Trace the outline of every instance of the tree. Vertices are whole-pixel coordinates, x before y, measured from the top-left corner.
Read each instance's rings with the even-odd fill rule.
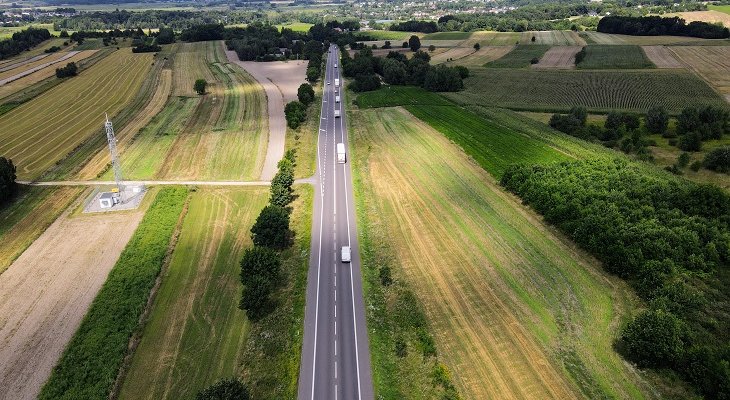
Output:
[[[285,109],[285,116],[288,126],[293,129],[297,129],[300,125],[300,124],[306,120],[306,106],[302,103],[298,101],[293,101],[286,104]]]
[[[460,65],[458,65],[453,67],[459,74],[462,79],[468,78],[469,76],[469,71],[467,67]]]
[[[403,63],[391,58],[387,58],[383,60],[383,78],[386,83],[393,85],[403,85],[406,83],[408,76],[405,65]]]
[[[321,73],[320,69],[315,67],[308,67],[306,71],[306,80],[312,83],[316,82],[319,78]]]
[[[174,31],[170,28],[161,28],[157,36],[156,41],[157,44],[171,44],[175,42],[175,36]]]
[[[277,251],[263,246],[255,246],[245,251],[240,264],[241,270],[240,277],[243,288],[241,300],[239,304],[239,308],[247,311],[248,317],[253,320],[257,320],[264,316],[270,309],[270,295],[281,283],[281,256]]]
[[[271,194],[270,201],[271,204],[285,207],[289,205],[293,199],[292,195],[293,191],[292,187],[294,180],[293,172],[294,170],[294,165],[290,158],[286,157],[278,162],[278,171],[271,182],[270,193]]]
[[[204,79],[198,79],[194,82],[194,86],[193,88],[196,92],[197,94],[202,95],[206,93],[207,83],[208,82]]]
[[[431,52],[432,52],[436,50],[436,49],[435,45],[431,44],[433,45],[429,45],[428,49],[430,53]]]
[[[356,92],[362,92],[376,90],[381,87],[381,82],[379,77],[372,73],[370,74],[361,74],[356,76],[354,80],[350,85],[351,89]]]
[[[315,93],[311,85],[306,83],[304,83],[299,86],[297,96],[299,101],[304,104],[307,105],[311,104],[315,98]]]
[[[277,205],[267,205],[261,212],[251,230],[253,243],[257,246],[263,246],[275,249],[283,249],[289,246],[291,242],[292,234],[289,228],[289,213],[285,208]]]
[[[408,43],[408,47],[414,52],[415,52],[420,49],[421,45],[421,43],[419,37],[415,35],[413,35],[409,38]]]
[[[640,314],[623,329],[621,339],[626,348],[626,356],[633,361],[640,367],[667,367],[679,360],[683,353],[684,349],[683,337],[685,336],[684,326],[681,320],[671,313],[661,310],[649,310]]]
[[[384,46],[383,44],[382,49],[391,49],[392,47],[391,42],[386,40],[384,43]]]
[[[664,135],[667,130],[669,119],[669,115],[663,107],[659,106],[657,107],[653,107],[648,110],[645,119],[645,124],[648,132],[656,134]]]
[[[409,43],[405,41],[402,44],[402,48],[407,48],[409,47]]]
[[[693,132],[682,135],[679,139],[678,147],[682,150],[690,152],[700,151],[702,147],[702,138],[700,134]]]
[[[479,43],[475,43],[473,47],[475,51],[479,51],[480,49],[480,45]]]
[[[196,400],[249,400],[250,396],[247,388],[240,380],[233,378],[226,379],[222,379],[199,392],[196,396]]]
[[[11,160],[4,157],[0,157],[0,204],[3,204],[17,193],[16,173],[16,168]]]

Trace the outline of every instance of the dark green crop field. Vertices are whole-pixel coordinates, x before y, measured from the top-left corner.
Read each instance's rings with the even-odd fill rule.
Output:
[[[648,58],[640,46],[634,45],[590,45],[584,47],[585,55],[584,59],[576,65],[580,69],[634,69],[655,68],[655,66]]]

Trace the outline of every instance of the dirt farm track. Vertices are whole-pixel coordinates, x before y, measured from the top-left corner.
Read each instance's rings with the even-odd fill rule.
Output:
[[[0,365],[0,400],[30,400],[36,397],[66,345],[76,330],[87,310],[141,219],[143,212],[121,213],[108,215],[78,216],[61,215],[0,277]]]

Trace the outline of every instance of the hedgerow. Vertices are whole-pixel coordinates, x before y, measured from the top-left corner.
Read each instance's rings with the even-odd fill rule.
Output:
[[[169,187],[161,190],[152,204],[103,285],[78,329],[41,392],[39,399],[107,399],[127,351],[129,339],[138,326],[140,317],[145,308],[151,290],[163,264],[170,241],[188,194],[187,189],[179,187]]]

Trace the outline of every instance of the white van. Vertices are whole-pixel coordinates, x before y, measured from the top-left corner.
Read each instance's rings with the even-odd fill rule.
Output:
[[[341,113],[340,110],[335,110],[334,113],[335,118],[339,118],[341,117]]]
[[[337,96],[335,97],[336,103],[340,103],[340,96]]]
[[[344,263],[350,263],[351,261],[351,250],[349,246],[343,246],[341,249],[341,261]]]

